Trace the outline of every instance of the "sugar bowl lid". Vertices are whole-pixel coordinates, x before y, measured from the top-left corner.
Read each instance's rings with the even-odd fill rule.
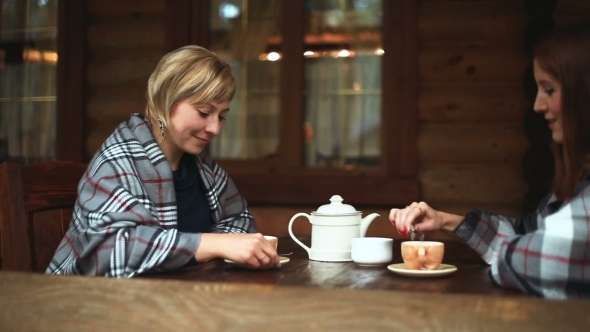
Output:
[[[340,195],[335,195],[330,198],[331,203],[320,206],[316,211],[311,214],[318,215],[343,215],[358,214],[362,212],[356,210],[353,206],[347,204],[343,204],[343,199]]]

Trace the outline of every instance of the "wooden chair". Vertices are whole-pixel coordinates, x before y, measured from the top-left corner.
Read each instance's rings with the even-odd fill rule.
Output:
[[[53,256],[56,249],[69,226],[77,194],[77,185],[88,165],[64,161],[51,161],[25,166],[11,162],[0,163],[0,269],[5,270],[44,272]]]

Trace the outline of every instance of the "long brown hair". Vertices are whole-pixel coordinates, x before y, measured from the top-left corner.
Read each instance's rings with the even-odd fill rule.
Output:
[[[590,169],[590,28],[590,22],[579,22],[573,25],[557,29],[535,49],[534,58],[541,69],[553,76],[561,85],[561,99],[563,140],[562,144],[555,143],[553,147],[555,164],[554,191],[559,200],[563,200],[571,197],[577,185]]]

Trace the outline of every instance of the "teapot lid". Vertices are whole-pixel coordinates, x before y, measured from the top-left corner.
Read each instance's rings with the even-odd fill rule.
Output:
[[[361,213],[350,205],[341,203],[343,202],[343,198],[339,195],[335,195],[330,198],[331,203],[320,206],[314,214],[331,215],[354,214]]]

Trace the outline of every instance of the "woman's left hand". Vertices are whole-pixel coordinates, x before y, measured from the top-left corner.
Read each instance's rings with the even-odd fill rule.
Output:
[[[201,243],[195,254],[196,261],[204,261],[216,258],[222,258],[230,260],[237,263],[249,266],[247,267],[265,269],[280,266],[278,254],[274,246],[260,233],[250,234],[229,234],[203,233],[201,237]]]

